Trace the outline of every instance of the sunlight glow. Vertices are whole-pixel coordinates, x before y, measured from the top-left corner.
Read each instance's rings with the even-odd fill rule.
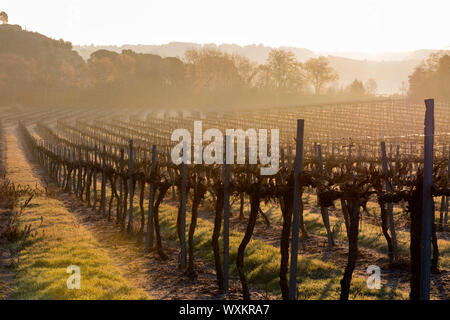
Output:
[[[450,9],[450,2],[446,0],[411,1],[373,0],[366,1],[350,0],[337,1],[329,0],[301,1],[234,0],[222,1],[209,0],[177,1],[173,0],[157,1],[77,0],[60,1],[46,0],[37,1],[11,0],[3,0],[0,9],[8,13],[11,24],[18,24],[30,30],[45,34],[54,38],[62,38],[75,44],[160,44],[174,41],[185,42],[211,43],[262,44],[272,46],[289,46],[302,47],[318,51],[355,51],[366,52],[405,51],[425,48],[432,49],[444,49],[450,47],[450,20],[448,16]]]

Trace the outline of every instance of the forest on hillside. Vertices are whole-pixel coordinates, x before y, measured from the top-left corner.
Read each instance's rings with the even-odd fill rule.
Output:
[[[237,54],[245,57],[259,64],[265,64],[271,50],[278,49],[292,52],[297,60],[302,63],[311,58],[316,58],[320,56],[325,56],[329,62],[329,65],[339,73],[339,79],[332,84],[336,88],[345,88],[356,79],[366,82],[370,79],[375,80],[378,88],[377,93],[385,95],[394,94],[402,88],[402,84],[408,82],[408,77],[420,62],[439,50],[424,49],[414,51],[381,53],[361,52],[333,52],[313,51],[309,49],[289,46],[272,47],[261,44],[248,45],[204,43],[204,44],[188,42],[171,42],[166,44],[156,45],[143,44],[109,45],[74,45],[73,48],[86,62],[92,53],[101,49],[120,53],[124,50],[132,50],[138,53],[155,54],[163,57],[177,57],[182,58],[187,50],[215,49],[230,54]],[[450,50],[442,50],[449,55]]]
[[[182,58],[169,57],[163,58],[159,55],[139,53],[127,48],[120,53],[102,49],[93,52],[86,62],[73,48],[71,43],[63,40],[54,40],[37,33],[24,31],[19,26],[3,25],[0,29],[0,98],[3,104],[38,106],[80,105],[121,106],[168,106],[181,108],[186,107],[228,107],[282,105],[295,105],[333,101],[362,100],[377,94],[377,84],[372,78],[365,82],[356,79],[347,87],[339,88],[334,84],[339,78],[338,72],[332,68],[325,57],[311,58],[302,63],[297,60],[293,52],[281,49],[271,49],[265,63],[259,64],[239,54],[232,54],[213,48],[199,48],[187,50]],[[414,99],[421,99],[428,94],[444,100],[449,100],[449,89],[444,85],[450,74],[448,55],[436,53],[417,68],[411,76],[409,95]],[[439,81],[441,86],[431,86],[432,81]]]

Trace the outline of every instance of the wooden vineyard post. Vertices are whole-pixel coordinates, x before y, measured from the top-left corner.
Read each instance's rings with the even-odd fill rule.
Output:
[[[304,120],[297,120],[297,130],[296,153],[295,159],[294,180],[294,193],[293,210],[292,233],[291,256],[290,273],[289,296],[289,300],[295,300],[297,292],[297,269],[298,251],[299,229],[299,221],[301,196],[299,180],[299,176],[302,170],[303,162],[303,144],[304,124]]]
[[[57,178],[54,168],[55,170],[52,158],[50,161],[51,175],[51,177],[53,177],[55,181],[56,182],[57,182]],[[56,149],[54,145],[51,145],[51,149],[50,150],[53,155],[57,154],[56,153],[55,149]]]
[[[122,210],[123,208],[123,178],[124,158],[124,150],[122,147],[120,150],[120,166],[119,170],[120,174],[119,181],[119,210],[120,214],[118,223],[124,219],[123,216]]]
[[[51,175],[51,169],[50,158],[48,154],[46,154],[46,169],[48,174]],[[47,151],[49,151],[50,147],[50,143],[48,142],[47,141],[46,146]]]
[[[410,166],[410,178],[412,178],[413,172],[413,146],[411,142],[410,147],[410,154],[409,158]]]
[[[56,160],[52,160],[54,161],[54,166],[53,170],[54,178],[56,184],[59,185],[58,178],[58,162]],[[54,156],[59,156],[57,146],[53,146],[52,152]]]
[[[51,174],[53,177],[56,183],[57,181],[57,171],[55,172],[54,160],[52,158],[50,162],[51,163],[51,167],[52,171]],[[50,150],[53,155],[57,155],[56,146],[52,145],[50,146],[52,146],[51,150]]]
[[[65,188],[66,180],[66,148],[64,145],[63,161],[63,188]]]
[[[51,157],[50,158],[50,175],[55,181],[56,183],[57,177],[55,175],[54,168],[54,164],[52,163],[54,163]],[[51,154],[55,154],[55,147],[52,143],[51,146],[50,150]]]
[[[449,205],[449,196],[447,196],[446,199],[445,204],[444,223],[444,229],[446,232],[447,228],[448,219]],[[447,178],[449,184],[450,182],[450,147],[449,145],[448,156],[448,161]]]
[[[169,169],[169,174],[171,178],[172,184],[171,191],[172,189],[172,201],[175,201],[176,200],[176,196],[175,181],[174,176],[175,176],[172,168]]]
[[[290,145],[288,145],[288,167],[289,171],[290,171],[292,164],[292,149]]]
[[[59,187],[61,188],[63,184],[63,161],[62,163],[63,155],[63,150],[62,146],[59,146],[58,149],[58,154],[59,162],[58,166],[59,170]]]
[[[78,158],[78,173],[77,190],[77,194],[80,198],[82,197],[81,193],[82,181],[82,151],[81,147],[79,147]]]
[[[227,135],[225,139],[226,143],[225,152],[225,159],[226,161],[224,167],[224,213],[223,220],[224,218],[223,235],[223,270],[224,273],[223,278],[223,289],[226,294],[228,292],[229,282],[229,225],[230,203],[230,195],[229,191],[230,183],[230,163],[232,163],[234,159],[231,159],[231,155],[229,150],[231,150],[230,141],[230,136]],[[227,158],[230,157],[230,159]]]
[[[60,184],[59,177],[59,161],[57,160],[55,160],[54,170],[56,186],[57,184],[58,188]],[[60,156],[59,151],[59,146],[57,145],[55,145],[53,149],[53,154],[55,155],[58,160]]]
[[[389,227],[391,235],[393,248],[393,262],[397,262],[398,260],[398,251],[396,234],[394,221],[393,214],[393,206],[391,202],[387,202],[387,208],[389,220]],[[391,192],[391,186],[388,177],[388,168],[386,150],[386,146],[384,141],[382,141],[381,144],[382,158],[382,162],[383,172],[385,176],[385,184],[386,192]]]
[[[358,163],[358,167],[360,168],[363,161],[363,154],[361,144],[358,148],[358,159],[359,157]]]
[[[89,175],[90,175],[89,162],[89,149],[90,148],[86,147],[86,152],[85,156],[86,166],[86,199],[89,199],[89,203],[90,201],[90,187],[91,185]]]
[[[71,171],[68,170],[67,173],[67,180],[68,192],[71,192],[72,188],[72,176]],[[68,156],[67,160],[68,166],[71,165],[71,150],[72,149],[68,148]]]
[[[133,230],[133,140],[130,140],[129,143],[129,196],[130,196],[129,200],[130,204],[129,211],[129,215],[128,230],[129,234],[132,234]]]
[[[389,150],[389,160],[388,165],[389,163],[389,169],[392,170],[392,162],[393,146],[391,142]]]
[[[348,151],[348,165],[349,171],[351,170],[352,166],[352,144],[350,143],[348,147],[349,148]]]
[[[46,171],[47,173],[48,169],[46,156],[46,153],[44,153],[43,156],[43,164]],[[43,145],[44,149],[48,148],[47,147],[47,142],[45,141],[44,140]]]
[[[326,230],[327,232],[328,244],[328,248],[330,251],[334,244],[334,241],[331,233],[330,226],[328,208],[326,207],[321,207],[321,212]],[[322,154],[322,149],[320,143],[317,147],[318,149],[319,171],[322,172],[324,171],[323,159]]]
[[[94,164],[93,183],[93,207],[94,211],[96,210],[97,200],[97,150],[98,152],[97,144],[95,144],[94,155]]]
[[[316,162],[318,158],[318,154],[317,147],[318,146],[317,142],[314,142],[313,147],[313,165],[315,171],[316,167],[317,169]]]
[[[396,173],[400,172],[399,171],[399,167],[400,163],[399,164],[400,156],[400,145],[397,145],[396,148]]]
[[[62,183],[62,169],[60,159],[61,161],[62,155],[62,150],[60,146],[57,146],[58,162],[57,168],[57,173],[58,187],[61,187]]]
[[[76,165],[75,167],[76,161],[75,148],[72,148],[72,156],[73,170],[73,174],[72,185],[73,191],[76,195],[77,190],[76,187]]]
[[[51,166],[49,154],[47,152],[46,157],[46,168],[48,175],[52,176],[51,175]],[[49,142],[47,142],[46,147],[47,151],[50,151],[51,150],[51,146]]]
[[[187,196],[186,192],[187,168],[187,146],[186,142],[183,142],[183,156],[182,169],[181,194],[182,198],[181,205],[181,236],[180,243],[181,249],[180,262],[180,266],[183,270],[186,266],[186,210],[186,206]]]
[[[426,108],[425,118],[424,149],[423,189],[422,224],[421,236],[420,275],[420,300],[429,300],[430,290],[430,270],[431,248],[431,239],[433,211],[433,199],[431,191],[433,183],[433,154],[434,132],[434,99],[425,100]]]
[[[153,225],[152,223],[153,219],[153,213],[154,191],[154,186],[153,182],[150,182],[149,191],[149,203],[147,225],[146,244],[145,249],[145,253],[148,253],[150,250],[150,236]],[[157,163],[157,149],[156,145],[153,145],[152,152],[152,161],[151,165],[150,178],[155,172]],[[146,152],[145,154],[145,159],[146,157]]]
[[[395,168],[396,184],[398,184],[400,175],[399,173],[400,165],[400,145],[397,145],[396,148],[396,157]]]
[[[106,162],[106,147],[107,146],[103,145],[102,164],[102,178],[101,197],[101,201],[102,215],[105,216],[106,216]]]

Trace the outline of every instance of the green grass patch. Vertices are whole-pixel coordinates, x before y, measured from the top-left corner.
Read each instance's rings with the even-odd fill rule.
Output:
[[[28,240],[23,250],[19,253],[17,267],[16,287],[13,298],[20,299],[54,299],[61,300],[72,299],[91,300],[98,299],[102,300],[119,299],[148,299],[148,295],[142,290],[133,288],[121,275],[120,270],[116,268],[104,249],[100,248],[96,240],[92,237],[91,233],[78,223],[73,215],[69,213],[59,201],[51,198],[40,197],[33,199],[32,204],[29,208],[25,209],[21,219],[23,224],[32,224],[32,236]],[[76,265],[80,267],[81,273],[81,288],[72,290],[67,288],[67,279],[71,276],[67,272],[67,266]]]
[[[375,250],[381,253],[387,254],[388,250],[386,241],[382,233],[381,226],[372,224],[365,221],[363,216],[363,223],[358,236],[358,244],[362,247]],[[327,236],[320,211],[312,212],[305,209],[304,216],[304,220],[306,228],[309,233],[325,237]],[[438,239],[438,245],[440,253],[439,264],[440,267],[450,268],[450,241],[442,239]],[[343,218],[330,216],[330,224],[335,238],[340,240],[347,241],[347,237]],[[396,230],[399,254],[404,257],[409,257],[409,253],[410,233],[402,230]],[[264,211],[270,209],[271,218],[275,221],[281,221],[281,212],[279,208],[271,209],[271,205],[262,207]],[[380,216],[380,213],[378,204],[373,204],[367,207],[372,215]],[[303,196],[303,201],[307,201],[314,206],[316,202],[316,195]],[[340,208],[340,202],[336,201],[336,208]],[[401,208],[394,208],[394,212],[400,212]],[[438,218],[438,214],[436,214],[436,219]],[[378,220],[381,222],[381,218]]]
[[[339,299],[340,281],[343,271],[332,263],[323,261],[317,255],[300,255],[298,265],[298,293],[300,299]],[[279,277],[279,264],[280,256],[279,249],[260,240],[252,240],[247,247],[245,254],[245,272],[250,283],[256,288],[276,296],[280,296]],[[196,257],[213,262],[213,253],[211,243],[213,224],[203,219],[199,219],[195,235],[195,253]],[[354,299],[403,299],[406,295],[400,291],[387,288],[374,291],[368,290],[365,280],[354,278],[352,282],[352,290]],[[177,209],[168,205],[162,205],[160,209],[160,217],[161,227],[165,235],[173,240],[177,240],[176,231],[176,223]],[[243,233],[230,230],[230,269],[231,275],[237,277],[236,262],[238,247],[243,237]],[[187,226],[189,223],[189,214],[187,214]]]

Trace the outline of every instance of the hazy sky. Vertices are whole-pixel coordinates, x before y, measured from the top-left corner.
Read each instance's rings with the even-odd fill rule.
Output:
[[[19,24],[32,31],[37,31],[53,38],[62,38],[77,44],[160,44],[174,41],[208,43],[233,43],[244,45],[253,43],[274,46],[290,46],[303,47],[319,51],[405,51],[423,48],[438,49],[450,48],[450,0],[273,0],[178,0],[129,0],[125,1],[111,0],[0,0],[0,10],[8,13],[11,24]]]

